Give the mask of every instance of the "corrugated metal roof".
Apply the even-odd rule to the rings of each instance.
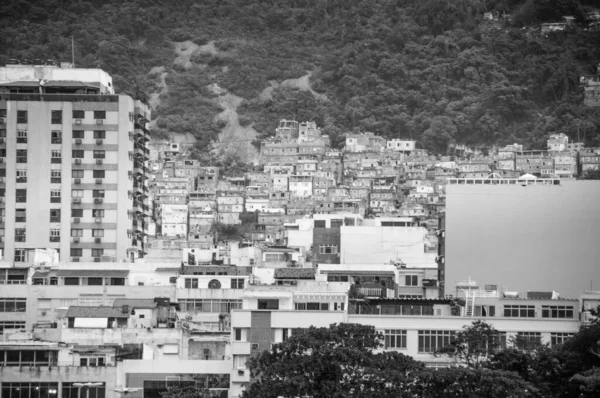
[[[109,307],[105,306],[100,307],[86,306],[71,306],[67,312],[66,315],[67,318],[129,318],[130,316],[129,312],[125,313],[122,312],[122,307],[118,308]]]
[[[117,307],[122,308],[123,305],[127,305],[131,308],[146,309],[152,309],[157,307],[157,303],[152,299],[116,299],[113,304],[113,307]]]

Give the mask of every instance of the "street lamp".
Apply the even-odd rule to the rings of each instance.
[[[81,389],[85,387],[86,388],[87,388],[86,394],[86,398],[89,398],[89,392],[91,387],[103,386],[104,384],[105,383],[97,382],[88,382],[84,383],[74,383],[71,385],[78,388],[78,398],[81,398]]]
[[[129,393],[136,392],[142,389],[140,388],[135,388],[121,387],[123,388],[118,388],[114,389],[114,391],[120,394],[124,394],[122,395],[126,398]]]

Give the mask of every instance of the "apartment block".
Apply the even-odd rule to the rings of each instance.
[[[125,95],[115,95],[111,77],[103,70],[64,68],[56,66],[9,65],[0,69],[0,149],[2,176],[0,191],[3,224],[1,248],[6,260],[29,264],[36,249],[52,249],[59,253],[62,260],[83,261],[100,261],[104,257],[120,259],[142,257],[145,252],[144,234],[150,214],[147,198],[146,176],[148,155],[146,144],[149,138],[145,125],[150,120],[150,113],[146,105]]]

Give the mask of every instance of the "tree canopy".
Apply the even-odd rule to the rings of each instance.
[[[530,148],[542,148],[549,133],[562,133],[589,146],[600,146],[600,113],[582,105],[583,93],[578,85],[580,75],[593,74],[600,57],[600,31],[588,29],[583,15],[589,2],[573,0],[378,0],[297,0],[286,2],[266,2],[227,0],[155,2],[151,0],[109,1],[87,0],[5,0],[0,7],[0,64],[10,59],[52,58],[65,61],[71,58],[71,35],[75,43],[76,66],[100,67],[112,74],[116,90],[149,100],[155,108],[155,134],[192,133],[205,149],[224,126],[217,116],[223,109],[216,99],[221,88],[241,98],[237,111],[241,125],[254,127],[260,136],[271,135],[280,117],[315,121],[338,145],[347,131],[370,131],[388,138],[414,138],[420,146],[443,153],[452,142],[476,146],[503,145],[517,141]],[[577,25],[564,31],[541,36],[538,23],[559,21],[563,15],[575,15]],[[482,20],[484,11],[500,11],[498,21]],[[308,83],[294,80],[309,75]]]

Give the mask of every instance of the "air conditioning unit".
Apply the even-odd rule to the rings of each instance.
[[[251,345],[251,349],[253,350],[257,350],[259,347],[259,343],[252,343]]]
[[[75,224],[79,224],[81,222],[81,218],[77,217],[73,219],[73,221]]]
[[[102,184],[103,180],[101,179],[97,179],[95,181],[97,185],[98,183],[98,185]]]
[[[103,125],[104,120],[102,119],[96,119],[96,124],[99,125]]]
[[[80,258],[78,257],[72,257],[71,261],[74,262],[80,262]]]
[[[81,201],[81,198],[72,198],[72,203],[81,203],[82,199]]]
[[[238,374],[239,376],[243,376],[245,372],[244,370],[238,370]]]
[[[96,237],[94,240],[95,243],[101,243],[102,241],[103,240],[99,237]]]
[[[81,180],[80,178],[76,178],[75,177],[74,182],[76,185],[81,184]]]
[[[73,237],[73,243],[80,243],[80,239],[79,237],[75,237],[74,239]]]
[[[94,260],[94,262],[101,262],[101,257],[95,257]]]
[[[98,217],[96,217],[95,220],[96,223],[102,223],[102,218]]]
[[[82,163],[82,159],[78,158],[76,158],[75,160],[74,158],[74,163],[76,164],[80,164]]]
[[[103,198],[94,198],[94,203],[97,204],[102,204],[103,202]]]
[[[75,144],[77,145],[81,145],[82,143],[82,139],[75,139]]]
[[[82,124],[82,120],[80,119],[75,119],[74,121],[76,125],[80,125]]]
[[[101,145],[103,144],[103,140],[101,139],[97,139],[96,142],[97,145]]]
[[[103,164],[103,160],[101,159],[97,159],[96,162],[97,165],[101,165]]]

